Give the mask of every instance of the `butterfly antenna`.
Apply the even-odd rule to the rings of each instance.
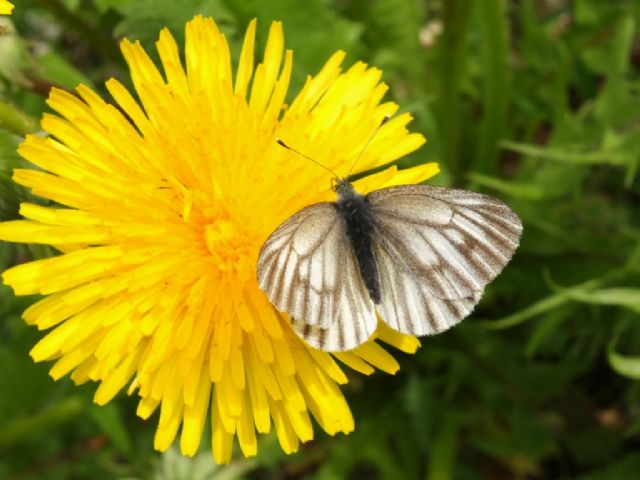
[[[390,115],[385,115],[381,122],[372,134],[361,150],[356,158],[352,164],[349,170],[346,178],[348,178],[356,165],[372,141],[383,125],[389,121],[391,117]]]
[[[287,145],[284,141],[277,137],[276,141],[278,144],[286,149],[291,151],[311,161],[317,165],[323,168],[333,175],[338,181],[342,179],[334,172],[326,166],[322,164],[314,159]]]

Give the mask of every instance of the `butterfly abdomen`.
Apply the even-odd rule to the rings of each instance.
[[[336,189],[339,198],[335,204],[343,223],[347,237],[355,254],[362,279],[369,293],[371,300],[376,304],[380,304],[381,298],[380,275],[373,251],[371,239],[374,231],[374,222],[370,207],[364,196],[358,194],[348,182],[344,181],[340,183]]]

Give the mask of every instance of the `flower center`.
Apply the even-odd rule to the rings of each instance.
[[[251,274],[250,247],[247,238],[237,226],[233,222],[226,219],[217,219],[205,226],[204,233],[206,245],[219,269],[226,272],[235,271],[240,280],[247,280]]]

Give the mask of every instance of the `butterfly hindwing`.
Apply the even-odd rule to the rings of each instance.
[[[327,328],[313,327],[300,320],[293,320],[294,329],[306,342],[315,347],[327,351],[343,351],[352,349],[367,341],[375,331],[377,324],[377,318],[374,307],[366,288],[360,277],[354,255],[345,255],[344,263],[341,267],[343,278],[342,288],[338,298],[338,312],[332,324]]]
[[[258,280],[260,287],[278,309],[289,314],[296,332],[313,346],[326,350],[346,350],[366,341],[376,328],[377,320],[373,306],[358,271],[355,258],[334,203],[320,203],[304,208],[280,225],[267,240],[260,251],[258,262]]]
[[[478,294],[502,269],[510,259],[518,245],[522,229],[521,220],[503,202],[487,195],[466,191],[423,185],[407,185],[373,191],[366,196],[377,227],[375,236],[381,248],[390,256],[394,265],[403,270],[396,275],[408,275],[428,294],[444,300],[457,300],[479,298]]]
[[[439,333],[458,323],[470,313],[480,298],[482,292],[478,291],[469,297],[457,299],[445,299],[434,296],[427,285],[421,282],[411,269],[398,254],[393,245],[388,239],[377,238],[374,242],[374,251],[380,272],[382,295],[381,302],[377,307],[383,320],[393,329],[401,332],[420,336]]]

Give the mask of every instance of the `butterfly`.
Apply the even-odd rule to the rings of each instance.
[[[260,250],[257,267],[257,278],[260,287],[275,307],[289,315],[295,332],[310,345],[324,351],[343,351],[352,349],[367,341],[376,330],[379,315],[388,326],[400,332],[420,336],[443,332],[469,315],[480,299],[485,286],[498,275],[511,258],[519,243],[522,227],[521,219],[503,202],[488,195],[462,190],[417,184],[397,186],[375,190],[365,195],[358,193],[349,181],[338,177],[333,187],[337,195],[336,201],[319,203],[305,207],[283,222],[267,239]]]

